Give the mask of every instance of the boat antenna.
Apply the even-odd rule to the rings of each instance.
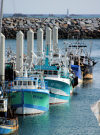
[[[69,9],[67,9],[67,18],[69,18]]]
[[[91,41],[90,48],[90,50],[89,59],[91,54],[92,48],[92,43]]]

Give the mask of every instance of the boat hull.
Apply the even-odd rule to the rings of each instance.
[[[88,80],[89,79],[93,79],[93,74],[87,74],[84,76],[85,77],[83,78]]]
[[[11,98],[10,102],[11,106],[15,111],[16,114],[24,115],[27,114],[27,115],[32,114],[36,114],[45,112],[49,110],[49,92],[46,92],[47,90],[40,89],[37,93],[35,90],[24,90],[26,89],[18,91],[12,92],[10,92],[10,96]]]
[[[83,79],[88,79],[86,80],[90,79],[93,79],[93,66],[86,65],[84,66],[83,75]]]
[[[13,119],[9,119],[9,120],[5,118],[4,117],[5,120],[3,124],[0,124],[0,134],[5,135],[13,133],[17,131],[19,126],[18,123],[18,119],[17,118]]]
[[[56,104],[65,103],[69,101],[70,97],[70,92],[71,88],[69,83],[69,79],[68,82],[63,81],[59,79],[59,80],[55,78],[53,80],[49,78],[44,79],[48,82],[48,88],[50,92],[50,97],[49,104]]]
[[[9,126],[0,125],[0,134],[5,135],[13,133],[18,130],[18,126],[11,127]]]
[[[65,96],[64,98],[64,96],[51,93],[50,94],[50,98],[49,103],[50,105],[55,104],[67,103],[70,99],[70,96]]]

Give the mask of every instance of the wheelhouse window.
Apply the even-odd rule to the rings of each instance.
[[[22,85],[22,81],[18,81],[18,85]]]
[[[54,71],[54,75],[58,75],[58,72],[56,71]]]
[[[33,81],[33,85],[36,85],[36,83],[37,82]]]
[[[28,85],[32,85],[32,81],[28,81]]]
[[[17,85],[17,83],[18,82],[14,81],[14,85]]]
[[[47,74],[47,71],[45,69],[44,74]]]
[[[52,75],[52,71],[49,71],[49,75]]]
[[[23,81],[23,85],[27,85],[27,81]]]
[[[4,102],[4,100],[0,100],[0,104],[3,104]]]

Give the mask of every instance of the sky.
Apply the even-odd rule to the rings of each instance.
[[[69,14],[100,14],[100,0],[4,0],[4,5],[3,12],[6,13],[16,13],[33,14],[67,14],[67,9],[69,9]]]

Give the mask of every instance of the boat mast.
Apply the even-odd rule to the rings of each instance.
[[[69,9],[67,9],[67,17],[69,17]]]
[[[1,44],[1,36],[2,26],[2,22],[3,10],[3,0],[0,0],[0,46]]]
[[[2,23],[3,11],[3,0],[0,0],[0,49],[1,47],[1,37],[2,27]],[[4,78],[2,74],[0,72],[0,82],[4,81],[3,78]],[[1,57],[2,50],[0,50],[0,55]],[[0,69],[1,67],[3,65],[0,65]]]

